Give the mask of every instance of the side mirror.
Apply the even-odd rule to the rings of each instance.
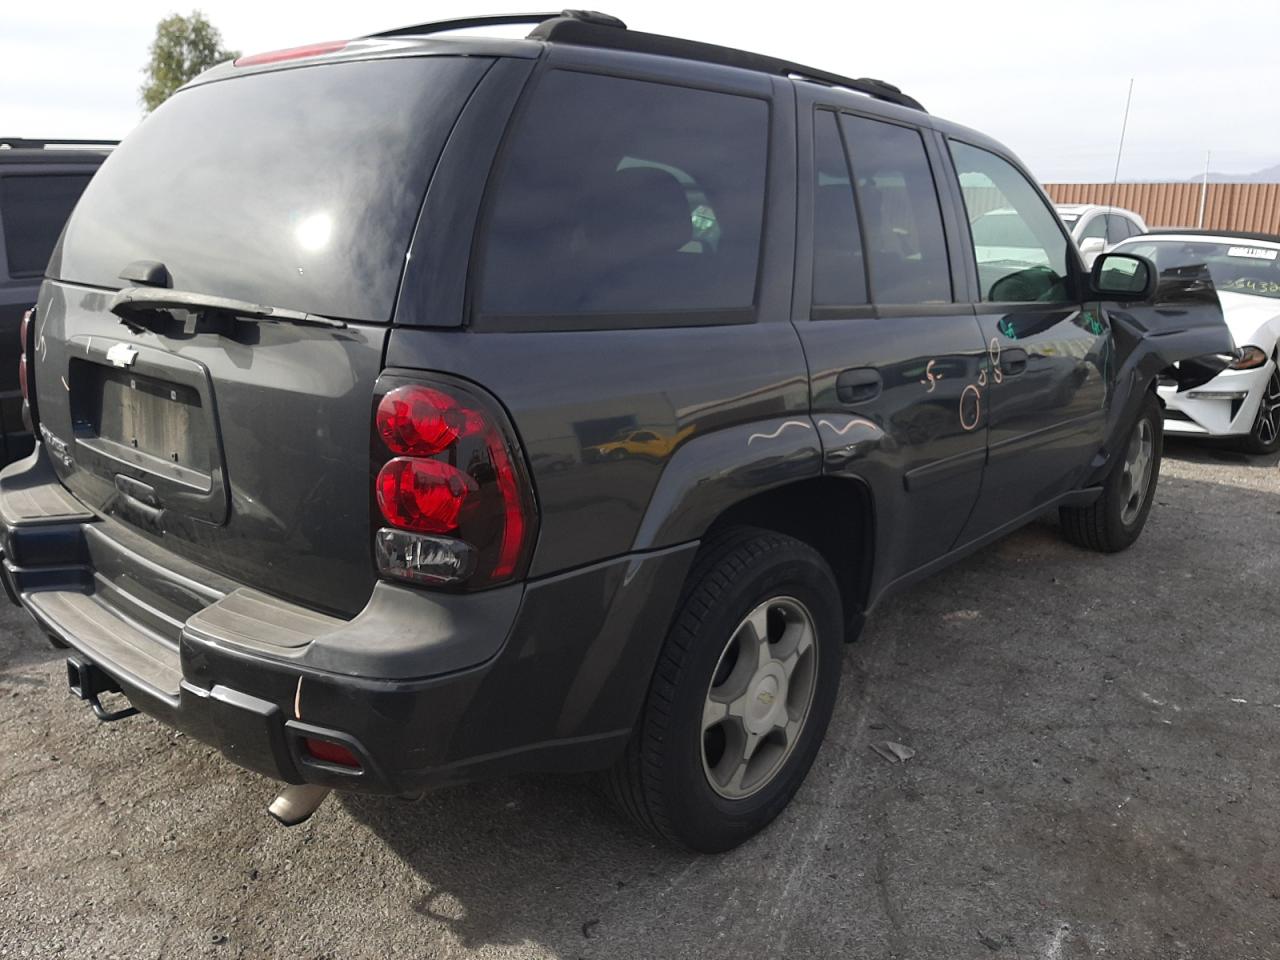
[[[1099,255],[1094,261],[1091,272],[1091,285],[1094,293],[1103,299],[1118,301],[1136,302],[1150,300],[1156,288],[1157,271],[1153,263],[1145,257],[1124,253],[1109,253]]]

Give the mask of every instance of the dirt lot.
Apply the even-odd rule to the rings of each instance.
[[[1106,559],[1064,545],[1050,517],[888,603],[847,654],[841,703],[817,765],[791,809],[765,834],[729,856],[696,859],[656,847],[619,820],[586,782],[533,778],[450,790],[416,803],[334,796],[306,826],[284,830],[265,815],[272,785],[146,718],[103,726],[65,692],[60,659],[18,609],[0,612],[0,957],[325,957],[792,958],[1280,958],[1280,468],[1268,461],[1172,443],[1151,521],[1137,547]],[[894,766],[868,748],[884,738],[911,745],[916,757]]]

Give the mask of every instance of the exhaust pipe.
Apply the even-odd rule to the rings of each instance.
[[[332,788],[311,784],[287,785],[269,806],[268,813],[284,826],[292,826],[302,823],[311,817],[330,793]]]

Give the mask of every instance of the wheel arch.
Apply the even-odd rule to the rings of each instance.
[[[709,537],[731,526],[752,526],[788,535],[808,544],[819,552],[831,567],[839,586],[847,638],[855,639],[862,626],[868,604],[875,559],[876,534],[873,491],[861,478],[821,476],[798,481],[747,496],[727,507],[712,521],[705,536]]]

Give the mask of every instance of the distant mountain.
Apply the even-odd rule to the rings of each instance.
[[[1210,183],[1275,183],[1280,182],[1280,163],[1261,170],[1247,174],[1227,174],[1211,172],[1207,175]],[[1193,182],[1198,182],[1202,181],[1202,174],[1188,179]]]

